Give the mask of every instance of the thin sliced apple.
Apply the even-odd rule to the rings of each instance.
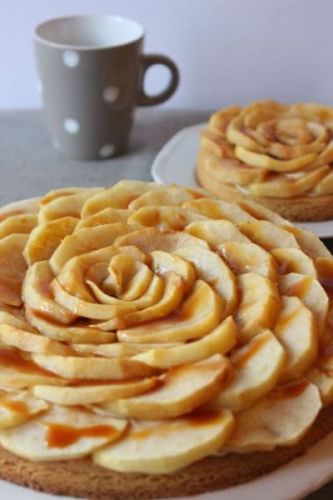
[[[330,258],[331,256],[330,252],[324,244],[315,234],[310,231],[291,225],[284,225],[283,228],[292,234],[293,234],[296,240],[303,251],[312,258],[316,259],[318,257]]]
[[[57,278],[62,287],[69,293],[84,300],[90,301],[94,302],[94,297],[86,283],[87,278],[97,266],[104,265],[105,275],[106,277],[108,273],[107,268],[110,260],[114,255],[123,254],[133,256],[137,261],[146,262],[147,258],[144,253],[135,247],[131,246],[117,247],[111,245],[103,248],[86,253],[86,254],[71,258],[64,266],[58,275]]]
[[[55,301],[51,286],[51,282],[55,278],[49,266],[48,261],[40,261],[42,262],[37,262],[30,267],[26,273],[23,285],[22,294],[25,305],[29,308],[38,311],[52,320],[52,319],[59,323],[68,324],[72,322],[77,317],[72,312]]]
[[[274,388],[267,396],[250,408],[237,415],[235,429],[225,447],[226,451],[241,453],[265,450],[271,450],[278,446],[291,446],[297,443],[304,436],[315,420],[322,406],[319,392],[316,386],[303,379]]]
[[[207,359],[194,364],[185,365],[180,367],[171,368],[166,374],[161,386],[150,392],[134,397],[105,403],[103,407],[113,415],[117,416],[144,419],[173,418],[188,413],[198,407],[205,403],[215,396],[223,386],[230,372],[230,364],[222,355],[217,354]]]
[[[251,241],[240,232],[236,226],[231,222],[227,220],[209,220],[207,221],[197,221],[193,222],[186,227],[185,231],[190,234],[207,242],[211,248],[216,249],[218,246],[226,241],[237,241],[243,243],[247,243]]]
[[[1,347],[0,350],[0,387],[13,388],[25,388],[33,386],[36,384],[61,385],[67,382],[42,368],[29,359],[24,359],[16,349],[12,349]]]
[[[64,188],[54,189],[47,192],[43,197],[39,199],[39,206],[42,207],[48,204],[52,201],[58,198],[74,194],[85,191],[88,188],[76,187],[67,187],[69,188]]]
[[[65,237],[54,252],[49,262],[54,274],[58,275],[65,263],[74,257],[98,249],[112,245],[115,239],[120,235],[127,234],[136,229],[135,226],[131,226],[123,223],[112,223],[81,230]]]
[[[103,192],[103,188],[91,188],[78,191],[71,194],[66,193],[65,195],[53,198],[52,200],[45,204],[43,204],[38,214],[38,219],[40,223],[42,223],[69,216],[72,217],[80,218],[82,207],[87,200],[99,192]]]
[[[280,290],[284,295],[291,296],[295,296],[299,298],[307,308],[311,310],[315,316],[318,322],[319,330],[322,332],[326,324],[326,320],[329,306],[329,300],[327,294],[319,281],[310,276],[296,273],[290,273],[279,277],[279,286]]]
[[[191,191],[185,188],[175,185],[173,186],[169,186],[163,189],[147,191],[140,196],[129,204],[129,208],[132,209],[137,210],[143,207],[158,206],[174,206],[179,207],[183,203],[188,200],[195,198]]]
[[[160,276],[164,276],[170,272],[174,272],[183,279],[187,291],[189,291],[192,287],[195,280],[196,274],[192,265],[192,264],[185,259],[180,256],[162,251],[157,250],[150,253],[151,261],[151,267],[154,272]]]
[[[333,400],[333,355],[328,355],[322,357],[318,359],[313,367],[306,373],[306,377],[318,388],[324,406],[328,406],[332,404]]]
[[[147,348],[138,348],[137,345],[126,344],[115,342],[116,343],[104,344],[71,344],[71,348],[79,353],[88,354],[105,357],[115,357],[119,358],[124,357],[131,357],[141,352]]]
[[[31,265],[36,262],[49,259],[64,237],[72,233],[77,225],[78,219],[74,217],[68,216],[59,219],[41,223],[31,232],[24,251],[24,256],[28,265]]]
[[[313,260],[306,255],[302,250],[295,248],[277,248],[272,250],[271,249],[271,254],[277,262],[279,267],[279,274],[294,273],[298,273],[311,276],[316,279],[317,273]]]
[[[211,401],[209,406],[213,408],[227,408],[233,411],[237,412],[241,411],[250,406],[257,400],[262,397],[272,389],[276,384],[283,369],[286,359],[285,351],[272,332],[267,330],[253,338],[245,345],[231,355],[230,360],[234,368],[233,376],[230,381],[222,390],[217,397],[217,398]]]
[[[30,393],[26,391],[15,392],[11,392],[0,390],[0,429],[6,429],[11,427],[15,427],[22,424],[33,417],[47,410],[49,406],[45,401],[32,397]]]
[[[36,225],[37,223],[37,214],[21,214],[10,216],[4,220],[0,222],[0,239],[1,239],[11,234],[29,234]]]
[[[284,348],[287,354],[287,359],[285,367],[281,376],[281,380],[285,381],[299,378],[312,365],[316,358],[318,353],[318,333],[313,313],[296,297],[290,297],[284,296],[282,299],[282,309],[274,329],[274,333]]]
[[[162,230],[167,230],[165,229],[182,231],[187,225],[196,220],[206,220],[206,217],[191,210],[177,206],[176,207],[170,206],[144,206],[135,211],[128,220],[128,224],[136,224],[147,227],[157,227]]]
[[[65,406],[82,405],[99,404],[108,401],[131,397],[144,393],[151,390],[159,384],[158,376],[125,382],[122,381],[117,383],[91,385],[83,386],[69,386],[35,385],[32,391],[35,396],[54,404],[59,404]],[[0,428],[1,426],[1,418],[0,420]]]
[[[231,316],[230,316],[208,334],[196,341],[173,347],[164,347],[164,346],[153,348],[142,353],[134,355],[133,358],[151,366],[162,369],[189,363],[193,363],[209,357],[217,353],[223,354],[229,351],[236,345],[237,339],[237,327]]]
[[[72,353],[72,351],[68,346],[39,334],[26,331],[10,325],[0,324],[0,342],[8,346],[17,348],[22,351],[46,354],[53,354],[66,355]]]
[[[12,234],[5,237],[0,240],[0,303],[18,307],[22,304],[21,293],[22,285],[27,267],[23,255],[24,248],[28,239],[28,235],[24,234]]]
[[[146,228],[134,231],[127,235],[121,236],[116,239],[115,244],[119,246],[130,245],[137,246],[142,252],[149,253],[155,250],[160,250],[171,253],[182,247],[197,246],[201,246],[208,249],[208,244],[204,241],[191,235],[181,232],[168,231],[162,232],[155,228]]]
[[[190,209],[207,217],[213,219],[223,219],[228,220],[236,224],[242,222],[251,221],[255,219],[252,216],[235,204],[232,204],[222,200],[213,200],[204,198],[202,199],[189,201],[183,204],[183,207]]]
[[[295,179],[287,178],[284,174],[280,174],[271,180],[267,180],[263,182],[253,183],[248,185],[247,188],[252,195],[257,196],[277,198],[291,198],[303,195],[313,189],[329,171],[329,167],[327,165],[304,174],[302,176]]]
[[[263,249],[258,245],[251,243],[244,243],[233,241],[227,241],[218,246],[217,251],[221,254],[228,265],[236,274],[241,274],[249,272],[255,273],[271,280],[275,281],[277,277],[277,267],[272,255]]]
[[[0,309],[0,325],[8,325],[21,329],[31,332],[36,332],[36,329],[27,321],[21,317]]]
[[[192,264],[198,277],[210,285],[217,294],[222,297],[224,304],[224,315],[226,316],[234,311],[237,301],[237,292],[235,276],[229,268],[219,256],[215,252],[201,247],[192,246],[178,249],[175,253]]]
[[[137,326],[126,329],[119,329],[117,333],[118,340],[122,342],[143,343],[156,342],[156,343],[184,341],[201,337],[205,335],[218,325],[223,318],[223,306],[221,298],[215,293],[209,285],[202,281],[198,280],[192,292],[180,309],[174,318],[154,321],[149,323],[149,325]],[[136,313],[135,320],[141,311]],[[170,312],[175,311],[174,307]]]
[[[97,213],[81,219],[76,228],[76,231],[90,227],[93,227],[105,224],[113,223],[118,222],[124,223],[128,222],[128,218],[135,212],[133,210],[125,209],[110,208],[106,208]]]
[[[326,175],[316,186],[314,190],[315,193],[321,195],[329,195],[333,193],[333,173],[332,171]]]
[[[261,220],[257,221],[247,222],[239,224],[239,229],[255,243],[268,250],[271,250],[275,248],[300,248],[293,234],[286,230],[268,221]]]
[[[131,357],[135,355],[151,349],[160,348],[162,344],[148,344],[128,343],[124,343],[116,342],[109,344],[72,344],[71,348],[80,353],[91,354],[104,357],[115,357],[119,358],[124,357]],[[163,347],[168,348],[173,348],[182,345],[182,343],[169,343],[163,344]]]
[[[39,366],[66,379],[114,380],[124,380],[133,378],[150,376],[155,374],[156,370],[138,361],[128,358],[116,358],[82,357],[51,355],[33,354],[32,357],[33,361]]]
[[[80,316],[86,318],[98,320],[108,320],[117,318],[118,315],[124,315],[124,314],[137,309],[137,308],[133,303],[119,300],[118,302],[111,305],[88,302],[70,294],[65,290],[62,287],[56,279],[52,283],[52,289],[57,303],[72,312],[73,315]]]
[[[279,160],[267,155],[248,150],[242,146],[237,145],[235,149],[235,154],[237,158],[246,164],[252,166],[266,169],[277,172],[291,172],[301,170],[308,166],[314,161],[316,157],[316,153],[309,153],[297,158],[289,160]]]
[[[124,180],[90,198],[85,204],[82,210],[82,217],[85,218],[88,216],[95,214],[107,208],[126,209],[131,202],[147,191],[157,189],[164,189],[164,187],[153,183]]]
[[[280,311],[281,306],[279,294],[275,282],[274,282],[255,273],[246,273],[238,276],[238,282],[241,294],[241,298],[238,310],[235,316],[236,321],[241,329],[240,332],[240,338],[242,342],[245,342],[259,333],[263,329],[271,329],[275,323]]]
[[[247,199],[239,201],[239,206],[249,214],[253,218],[261,220],[266,220],[278,225],[283,225],[284,226],[289,224],[292,228],[291,224],[285,219],[277,213],[259,204]]]
[[[113,445],[104,448],[93,455],[93,460],[97,465],[114,470],[124,472],[137,472],[147,474],[160,474],[171,473],[188,465],[208,455],[213,454],[223,445],[233,430],[234,420],[231,412],[225,410],[220,412],[211,412],[195,414],[189,417],[167,422],[139,422],[135,423],[128,434],[124,438]]]
[[[118,318],[111,318],[111,320],[97,325],[102,329],[110,329],[123,328],[132,325],[137,325],[142,323],[151,322],[157,318],[161,319],[175,311],[181,303],[185,292],[185,286],[181,278],[176,274],[171,272],[166,276],[165,283],[164,293],[159,301],[143,309],[128,313],[120,315],[119,313]],[[148,328],[142,327],[137,327],[138,329],[143,328],[146,332]],[[133,302],[128,302],[128,304],[135,304],[134,300]],[[151,325],[155,323],[150,323],[149,329],[151,329]],[[147,342],[152,341],[148,339]],[[139,302],[142,299],[138,299]]]
[[[77,324],[70,326],[66,326],[51,320],[45,315],[26,307],[26,316],[30,323],[40,332],[45,336],[60,342],[83,343],[87,343],[102,344],[112,342],[116,339],[116,334],[113,332],[103,331],[93,326],[86,326],[83,324]]]
[[[141,261],[136,259],[133,255],[127,254],[120,254],[112,257],[108,269],[109,275],[108,279],[112,278],[114,285],[112,292],[114,292],[123,299],[131,301],[139,298],[148,288],[153,277],[153,273],[149,267]],[[104,287],[106,283],[104,280]]]
[[[0,431],[0,444],[9,451],[31,461],[48,461],[76,459],[90,454],[95,450],[119,438],[127,427],[127,422],[123,420],[107,418],[76,408],[52,407],[49,411],[25,424],[15,428]]]

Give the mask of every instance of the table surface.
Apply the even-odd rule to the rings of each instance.
[[[94,186],[111,185],[123,178],[146,180],[151,180],[150,168],[155,155],[169,138],[184,127],[205,121],[209,117],[209,112],[165,110],[161,107],[148,110],[139,110],[136,116],[128,151],[125,155],[110,160],[82,162],[67,158],[53,148],[46,129],[42,112],[37,110],[7,111],[0,113],[0,206],[10,202],[43,194],[49,190],[57,187],[74,186],[82,186],[89,187]],[[333,481],[327,485],[306,498],[306,500],[333,500]]]

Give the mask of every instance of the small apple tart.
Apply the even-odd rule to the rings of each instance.
[[[299,103],[288,106],[274,101],[259,101],[244,107],[233,106],[221,109],[212,115],[206,128],[202,131],[196,171],[199,183],[205,188],[224,199],[234,201],[249,199],[259,203],[294,221],[320,221],[333,218],[333,108],[313,103]]]
[[[328,287],[333,277],[333,258],[324,245],[310,232],[299,229],[266,208],[247,201],[235,205],[200,190],[135,181],[123,181],[110,188],[85,189],[69,188],[51,191],[42,198],[5,207],[0,212],[0,478],[51,493],[90,498],[136,499],[181,496],[215,490],[253,479],[294,458],[333,428],[333,340]]]

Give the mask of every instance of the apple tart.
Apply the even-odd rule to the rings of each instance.
[[[54,493],[93,498],[152,498],[199,493],[250,480],[279,466],[304,451],[333,428],[333,358],[332,317],[328,292],[333,276],[333,257],[316,236],[293,225],[264,207],[245,201],[238,205],[223,201],[202,190],[135,181],[122,181],[110,188],[85,189],[73,188],[55,190],[38,199],[2,208],[0,215],[0,476],[4,479]]]
[[[224,199],[235,201],[247,199],[257,202],[275,211],[288,219],[298,221],[318,221],[333,218],[333,108],[313,103],[299,103],[288,106],[274,101],[258,101],[244,107],[233,106],[221,109],[212,115],[207,126],[201,133],[200,146],[197,162],[197,178],[202,186]]]

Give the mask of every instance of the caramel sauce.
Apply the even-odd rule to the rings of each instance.
[[[296,317],[298,313],[298,309],[295,309],[290,312],[281,316],[278,321],[277,326],[276,324],[276,329],[279,331],[286,329],[290,324]]]
[[[83,438],[112,438],[119,432],[112,425],[98,425],[94,426],[77,428],[61,424],[48,424],[47,427],[46,441],[49,448],[64,448],[73,444]]]
[[[271,393],[270,397],[273,399],[290,399],[295,398],[301,395],[309,385],[309,381],[305,379],[302,379],[279,386],[274,389]]]
[[[191,427],[197,427],[211,425],[215,425],[216,421],[220,416],[220,412],[215,410],[197,410],[186,419],[188,424],[189,423]]]
[[[4,397],[0,397],[0,407],[2,407],[11,411],[15,413],[23,414],[27,414],[28,412],[28,408],[26,404],[22,401],[12,400],[10,400]]]
[[[320,281],[323,280],[333,280],[333,258],[318,257],[320,258],[316,258],[315,262],[319,277]]]
[[[18,351],[11,349],[0,349],[0,365],[10,368],[14,368],[18,371],[26,373],[47,376],[55,376],[54,374],[40,367],[31,360],[27,360],[21,357]]]
[[[233,366],[237,369],[241,369],[251,357],[255,355],[258,350],[267,342],[267,337],[255,337],[247,346],[243,348],[237,353],[233,355],[231,359]]]
[[[59,321],[55,320],[52,316],[49,316],[46,312],[37,310],[35,309],[31,309],[31,313],[36,317],[53,325],[56,326],[63,328],[65,325]]]
[[[206,426],[210,425],[214,425],[220,416],[220,412],[215,410],[198,410],[187,416],[183,418],[177,422],[180,432],[182,428]],[[150,436],[157,435],[165,435],[167,436],[170,432],[170,424],[171,423],[167,422],[160,425],[156,426],[149,427],[145,429],[138,430],[132,429],[130,432],[130,437],[136,439],[136,440],[145,439]]]

